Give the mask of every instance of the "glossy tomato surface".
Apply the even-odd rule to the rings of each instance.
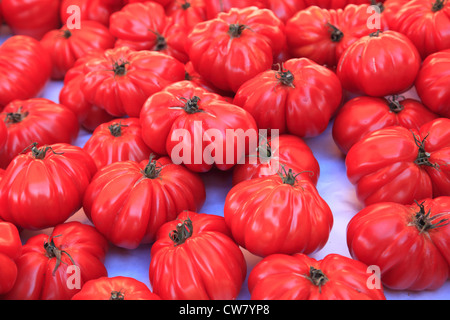
[[[155,293],[165,300],[233,300],[237,298],[246,277],[247,267],[244,256],[238,245],[232,239],[228,228],[223,217],[211,214],[182,211],[175,220],[167,222],[159,229],[156,242],[152,246],[149,273],[149,279]]]
[[[14,285],[15,281],[16,281],[18,272],[17,268],[16,261],[21,254],[22,248],[22,244],[18,230],[12,223],[6,222],[0,220],[0,267],[2,271],[2,275],[0,278],[0,296],[10,291]]]
[[[378,203],[367,207],[356,214],[348,224],[347,233],[347,243],[352,256],[366,264],[379,266],[381,273],[381,280],[386,287],[396,290],[412,290],[417,291],[438,289],[448,280],[450,259],[450,219],[450,197],[445,196],[432,199],[419,199],[413,204],[405,205],[389,202]]]

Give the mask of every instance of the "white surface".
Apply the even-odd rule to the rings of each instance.
[[[320,176],[317,187],[320,194],[329,205],[334,215],[334,225],[327,244],[324,248],[311,256],[317,259],[321,259],[328,254],[335,253],[350,257],[346,242],[346,228],[349,221],[362,207],[355,194],[355,189],[347,179],[344,158],[333,141],[331,134],[331,123],[324,133],[317,137],[305,140],[312,150],[320,165]],[[129,276],[141,281],[151,288],[148,276],[150,260],[150,251],[151,245],[143,245],[133,250],[122,249],[111,245],[105,261],[109,276]],[[231,172],[221,172],[217,171],[201,175],[204,179],[207,191],[207,198],[201,212],[214,214],[223,216],[223,209],[225,197],[231,186]],[[387,300],[448,300],[450,296],[450,280],[438,290],[434,291],[413,292],[384,290]],[[62,82],[49,82],[41,96],[58,102],[59,91],[62,86]],[[247,276],[253,267],[261,258],[253,255],[242,249],[247,260],[248,270]],[[71,217],[69,221],[74,220],[89,224],[90,223],[81,209],[77,214]],[[82,147],[91,134],[85,131],[81,131],[78,139],[75,144]],[[22,236],[24,240],[38,233],[49,233],[51,229],[37,231],[23,231]],[[243,300],[251,298],[245,281],[238,299]],[[410,95],[414,95],[414,91]]]

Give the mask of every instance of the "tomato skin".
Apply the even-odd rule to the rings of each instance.
[[[303,179],[310,179],[313,184],[316,185],[320,175],[320,166],[312,151],[309,147],[301,138],[288,134],[277,137],[278,141],[272,144],[272,138],[268,136],[267,141],[261,141],[260,145],[263,149],[250,152],[247,156],[249,160],[243,164],[239,164],[233,169],[232,182],[233,186],[243,181],[275,174],[278,172],[280,166],[284,165],[293,169],[294,172],[299,172],[306,171],[299,176]],[[270,157],[265,157],[267,148],[270,153]],[[256,158],[253,162],[252,157]]]
[[[407,36],[414,44],[423,59],[433,53],[450,48],[450,36],[448,32],[450,25],[450,5],[447,1],[431,0],[414,0],[410,1],[400,0],[390,0],[385,2],[385,14],[388,19],[390,29],[401,33]]]
[[[87,20],[100,22],[102,24],[109,27],[110,17],[113,13],[121,8],[123,4],[121,0],[62,0],[61,4],[60,15],[63,25],[70,21],[74,14],[74,12],[70,10],[70,6],[78,6],[80,9],[80,20],[83,21]]]
[[[17,278],[17,270],[16,261],[21,254],[22,249],[22,245],[18,229],[11,223],[2,221],[0,219],[0,267],[2,271],[2,277],[0,277],[0,295],[4,294],[11,290]]]
[[[450,94],[448,88],[448,84],[450,80],[450,48],[449,50],[445,50],[431,54],[424,60],[417,76],[415,84],[418,95],[424,104],[431,110],[444,117],[450,118]]]
[[[198,210],[202,207],[206,196],[204,184],[200,177],[196,174],[191,172],[182,166],[173,164],[167,156],[157,159],[145,160],[140,162],[130,161],[116,162],[104,167],[97,172],[86,191],[83,203],[83,207],[86,214],[96,227],[109,241],[122,248],[133,249],[143,243],[152,243],[155,239],[158,228],[164,223],[175,218],[178,213],[184,210]],[[156,165],[152,174],[161,169],[161,171],[153,177],[145,174],[146,168],[150,169],[152,165]]]
[[[61,22],[59,18],[60,0],[6,0],[1,2],[1,6],[4,20],[9,26],[14,34],[19,35],[24,35],[32,37],[38,40],[42,38],[44,34],[53,29],[59,28]]]
[[[316,62],[321,65],[326,65],[329,67],[335,67],[345,50],[353,43],[360,38],[367,35],[377,30],[369,28],[368,20],[374,13],[368,10],[369,3],[362,5],[348,5],[343,9],[324,9],[316,6],[312,6],[298,12],[286,22],[286,37],[291,56],[296,57],[306,57]],[[387,30],[388,26],[382,15],[380,15],[380,30]]]
[[[65,25],[59,29],[52,30],[46,33],[41,40],[41,44],[51,57],[52,61],[52,79],[57,80],[63,80],[66,73],[75,64],[76,60],[83,56],[90,50],[105,50],[113,47],[115,42],[115,37],[110,34],[109,29],[100,23],[95,21],[82,21],[79,29],[70,29]]]
[[[45,98],[34,98],[26,100],[15,100],[8,104],[0,114],[0,120],[6,124],[8,137],[4,148],[0,149],[0,167],[6,168],[12,160],[33,142],[37,142],[41,144],[67,143],[69,144],[75,141],[79,132],[79,125],[75,114],[69,109],[62,105]]]
[[[5,121],[0,121],[0,149],[1,151],[6,143],[7,139],[7,128],[4,122]]]
[[[151,96],[144,105],[140,115],[143,139],[154,152],[161,155],[167,155],[176,163],[181,163],[194,172],[206,172],[215,167],[223,171],[229,170],[243,159],[249,148],[250,143],[246,137],[243,143],[239,138],[239,130],[257,138],[257,126],[252,116],[245,110],[229,102],[217,94],[209,92],[189,81],[181,81],[172,84]],[[226,140],[230,130],[237,135],[231,140]],[[213,157],[211,148],[217,153]],[[222,149],[222,157],[218,151]],[[182,135],[178,136],[181,130]]]
[[[359,200],[367,206],[379,202],[394,202],[402,204],[410,204],[415,200],[448,195],[450,191],[450,171],[448,165],[450,158],[450,119],[444,118],[438,118],[421,126],[420,131],[407,129],[399,126],[384,128],[370,133],[352,147],[348,153],[346,159],[347,175],[351,183],[356,184],[356,192]]]
[[[209,20],[217,18],[220,13],[226,13],[234,9],[234,8],[239,9],[245,8],[247,7],[254,6],[261,9],[267,8],[267,3],[263,0],[205,0],[206,17],[208,21]]]
[[[310,180],[295,180],[290,183],[283,181],[288,175],[281,176],[273,175],[244,181],[234,186],[227,194],[224,207],[224,214],[225,220],[232,233],[235,240],[239,245],[256,255],[264,257],[276,253],[292,254],[298,252],[307,254],[312,253],[322,248],[328,240],[333,223],[333,215],[327,203],[322,199],[317,190]]]
[[[69,144],[60,143],[46,146],[35,146],[29,151],[16,156],[7,168],[0,185],[0,206],[5,209],[0,212],[1,218],[14,224],[24,229],[35,230],[51,227],[63,222],[81,208],[83,195],[96,169],[95,164],[90,156],[80,148]],[[46,151],[47,147],[52,147]]]
[[[247,272],[247,265],[243,254],[239,247],[232,239],[223,217],[209,214],[205,214],[187,211],[182,211],[175,220],[170,221],[159,228],[156,242],[152,245],[149,272],[149,278],[153,288],[153,292],[157,294],[164,300],[235,300],[239,294]],[[169,234],[173,235],[173,231],[177,229],[178,224],[184,224],[189,217],[192,224],[192,234],[182,243],[175,245]]]
[[[338,254],[329,254],[320,261],[300,253],[291,255],[281,254],[274,254],[264,258],[253,268],[249,275],[248,285],[252,300],[386,300],[383,288],[368,288],[367,282],[372,273],[368,272],[368,266],[361,262]],[[322,282],[312,282],[321,279],[311,274],[311,268],[321,271],[326,279]]]
[[[331,118],[342,102],[342,87],[338,78],[332,71],[306,58],[294,58],[285,62],[280,70],[267,70],[259,74],[242,84],[234,96],[233,103],[248,111],[255,119],[260,129],[278,129],[280,135],[286,133],[302,137],[313,137],[318,135],[326,129]],[[293,81],[284,82],[284,78],[288,79],[292,77]]]
[[[51,68],[51,62],[50,58],[40,43],[40,42],[28,36],[15,35],[7,39],[0,47],[0,111],[9,103],[15,99],[24,100],[32,98],[38,95],[47,83],[50,78]]]
[[[82,147],[93,159],[99,169],[114,162],[129,160],[139,162],[144,160],[148,160],[152,152],[142,139],[140,121],[138,118],[124,118],[113,120],[99,125],[94,131],[91,136]]]
[[[161,300],[160,297],[153,293],[151,291],[145,284],[131,277],[119,276],[113,277],[102,277],[95,279],[93,279],[85,283],[79,292],[74,295],[71,300]]]
[[[86,100],[93,105],[104,109],[110,114],[117,117],[122,117],[127,115],[131,117],[138,117],[143,104],[150,95],[160,90],[166,86],[174,82],[183,80],[185,75],[184,64],[172,57],[155,51],[135,51],[125,47],[109,49],[86,62],[84,66],[84,79],[80,86]]]
[[[44,234],[39,234],[30,238],[23,246],[21,256],[17,259],[18,273],[18,278],[12,290],[2,297],[6,300],[69,300],[82,288],[84,283],[92,279],[107,276],[107,271],[103,263],[108,249],[108,243],[102,235],[92,226],[83,224],[77,221],[72,221],[55,226],[50,235]],[[78,268],[79,276],[79,289],[70,278],[76,274],[73,270],[67,269],[74,264]],[[52,249],[52,240],[56,250],[51,254],[46,249],[45,244],[49,245],[47,249]],[[54,253],[61,250],[61,258],[59,264]]]
[[[369,133],[379,129],[391,126],[402,126],[408,129],[413,129],[418,130],[424,124],[437,118],[438,116],[426,108],[421,102],[414,99],[406,99],[400,100],[396,97],[384,98],[361,96],[352,99],[344,104],[337,114],[334,121],[332,131],[333,138],[336,144],[343,153],[347,154],[351,147]]]
[[[218,88],[225,91],[236,92],[240,85],[261,72],[271,68],[275,57],[283,50],[285,43],[284,24],[273,12],[267,9],[260,9],[253,6],[241,9],[233,8],[226,13],[220,13],[217,18],[198,23],[187,37],[185,48],[191,62],[198,73]]]
[[[336,72],[341,82],[344,89],[352,93],[378,97],[402,93],[407,90],[413,85],[421,64],[421,58],[417,50],[411,41],[405,36],[398,32],[388,30],[383,32],[377,33],[362,37],[348,47],[344,54],[339,59]]]
[[[449,218],[450,196],[419,200],[414,204],[405,205],[389,202],[377,203],[363,209],[354,216],[350,221],[347,228],[347,243],[351,256],[369,265],[377,265],[380,269],[382,282],[386,287],[396,290],[411,290],[418,291],[439,289],[448,279],[450,260],[450,225],[446,224]],[[429,218],[423,218],[429,212]],[[423,206],[422,213],[419,205]],[[420,213],[420,218],[415,216]]]

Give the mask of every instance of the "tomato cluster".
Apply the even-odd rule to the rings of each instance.
[[[0,47],[0,271],[0,299],[29,300],[172,300],[235,300],[246,285],[251,299],[306,299],[386,300],[385,289],[419,291],[440,289],[450,277],[450,2],[442,0],[389,0],[377,2],[362,0],[271,0],[249,1],[225,0],[2,0],[0,6],[6,37]],[[318,189],[321,166],[310,147],[315,138],[325,134],[328,129],[362,209],[351,217],[346,230],[347,255],[332,253],[319,260],[311,257],[328,243],[337,215]],[[150,261],[148,276],[150,287],[131,276],[109,276],[104,262],[111,246],[131,251],[147,244]],[[201,213],[209,192],[205,179],[209,173],[227,173],[233,185],[227,190],[222,212]],[[54,100],[39,96],[50,82],[62,85]],[[75,143],[83,131],[90,136],[81,147]],[[260,258],[252,269],[245,252]],[[83,213],[87,223],[69,220],[77,213]],[[27,240],[20,236],[23,231],[37,232]],[[375,276],[367,270],[380,270]],[[219,179],[213,182],[223,189]]]

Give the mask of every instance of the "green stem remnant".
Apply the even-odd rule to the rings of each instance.
[[[192,236],[193,232],[193,226],[192,222],[189,217],[187,219],[177,224],[176,229],[177,230],[172,230],[169,234],[170,239],[173,241],[175,246],[177,246],[184,243],[188,238]]]

